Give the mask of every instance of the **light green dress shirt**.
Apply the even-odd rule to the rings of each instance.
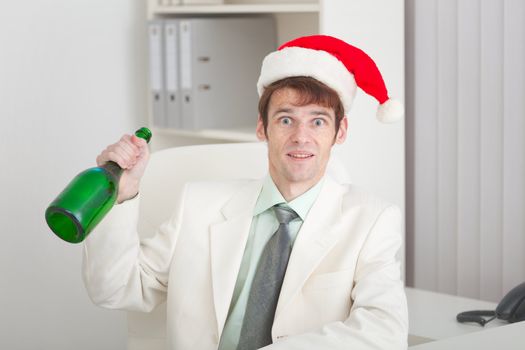
[[[264,181],[261,192],[257,200],[255,207],[249,235],[242,260],[227,318],[220,341],[219,350],[235,350],[238,344],[249,293],[259,259],[266,244],[272,235],[277,231],[279,224],[271,207],[278,204],[286,205],[295,211],[300,216],[289,223],[289,230],[293,244],[301,226],[322,187],[323,180],[319,181],[316,185],[295,199],[287,203],[275,185],[269,174]]]

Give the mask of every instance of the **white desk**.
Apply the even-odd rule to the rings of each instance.
[[[499,327],[495,327],[478,332],[469,333],[464,335],[418,345],[409,348],[412,350],[460,350],[464,349],[487,350],[521,350],[525,349],[525,321],[509,324]]]
[[[409,346],[455,337],[475,332],[484,332],[490,329],[509,324],[499,320],[493,320],[483,327],[477,324],[467,323],[463,324],[456,321],[456,315],[461,312],[472,310],[494,310],[498,304],[494,303],[461,297],[416,289],[412,288],[406,288],[406,292],[408,304],[409,320]]]

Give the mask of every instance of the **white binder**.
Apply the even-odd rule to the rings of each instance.
[[[263,58],[270,52],[276,50],[276,41],[275,26],[272,18],[268,16],[253,16],[248,17],[190,18],[180,20],[180,75],[183,98],[182,103],[182,129],[211,129],[256,128],[258,99],[256,84]]]
[[[182,95],[180,87],[179,70],[179,20],[168,20],[164,23],[165,53],[165,86],[166,96],[165,106],[166,104],[165,114],[166,126],[170,128],[182,128],[182,114],[181,107]]]
[[[193,121],[193,91],[192,68],[192,50],[191,27],[191,20],[180,20],[180,65],[181,79],[182,105],[181,109],[182,113],[181,123],[180,127],[184,129],[195,129],[196,127]]]
[[[149,84],[153,117],[153,123],[155,126],[166,127],[165,110],[164,71],[163,67],[164,63],[163,55],[163,26],[161,21],[152,21],[148,23],[149,37]]]

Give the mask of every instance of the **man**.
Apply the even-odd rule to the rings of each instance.
[[[345,141],[348,123],[345,114],[350,108],[357,82],[381,102],[379,117],[387,122],[398,116],[399,111],[388,98],[384,84],[372,60],[361,51],[338,39],[326,36],[312,36],[292,40],[265,58],[258,84],[260,95],[257,137],[268,144],[269,175],[259,181],[209,182],[187,184],[172,216],[152,239],[139,242],[136,230],[139,182],[148,160],[148,151],[145,142],[133,136],[125,136],[117,143],[108,147],[96,160],[100,164],[112,159],[128,170],[122,176],[118,197],[119,203],[85,242],[83,273],[88,291],[94,302],[104,307],[148,311],[167,299],[168,329],[168,345],[170,349],[219,349],[223,350],[284,349],[406,349],[407,327],[407,312],[399,264],[395,256],[402,242],[399,229],[401,217],[398,208],[362,192],[356,186],[337,183],[325,174],[332,146]]]

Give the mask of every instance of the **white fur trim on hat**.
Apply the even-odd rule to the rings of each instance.
[[[316,50],[298,47],[288,47],[269,54],[264,58],[259,78],[257,84],[257,89],[260,97],[265,88],[274,82],[288,77],[301,76],[307,76],[318,80],[336,91],[340,98],[345,110],[345,114],[349,112],[357,89],[357,85],[353,76],[344,65],[344,64],[331,54],[321,50]]]
[[[384,104],[379,105],[376,116],[378,120],[384,123],[392,123],[397,121],[401,119],[404,115],[404,109],[403,104],[399,101],[395,99],[389,99],[383,103]]]

